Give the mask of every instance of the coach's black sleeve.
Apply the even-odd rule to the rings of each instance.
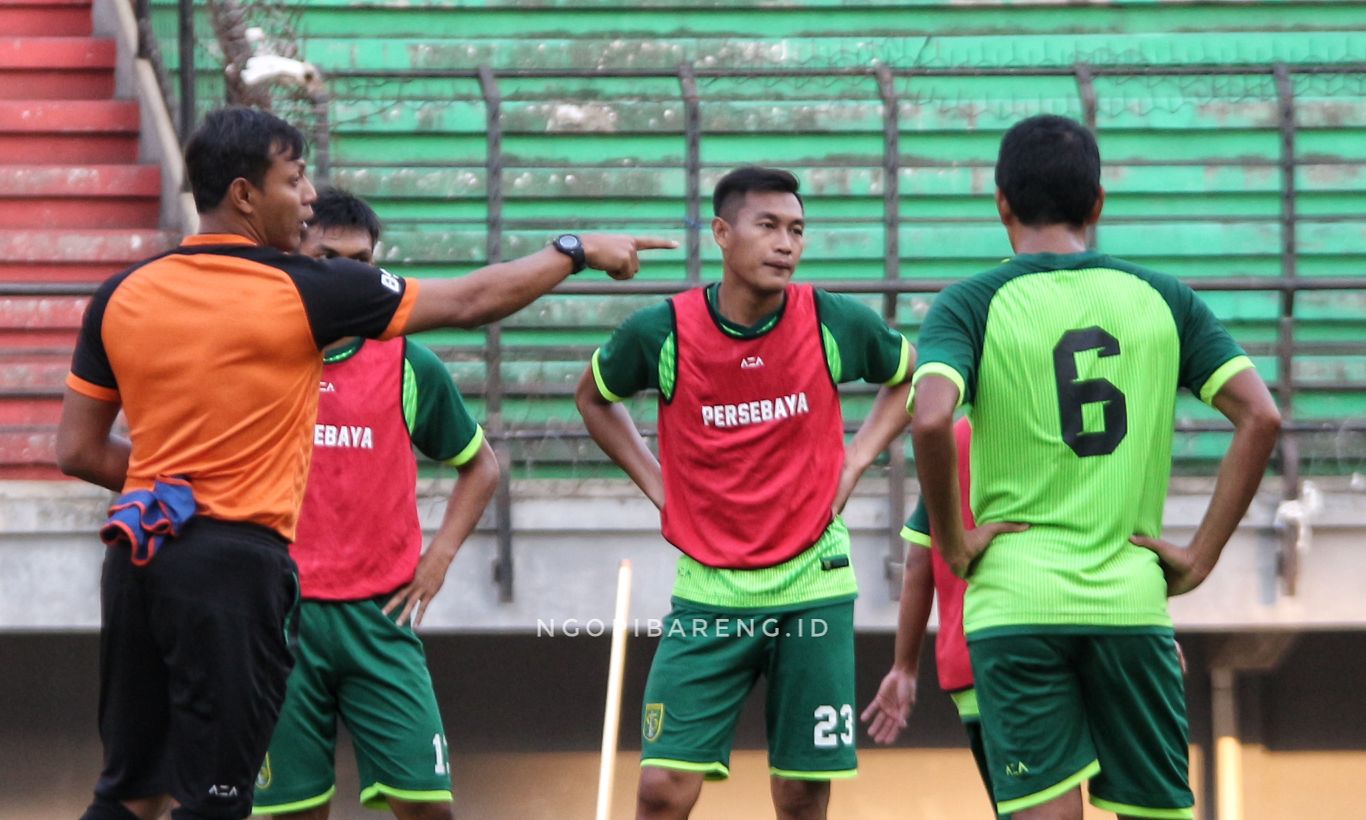
[[[385,334],[401,304],[407,287],[405,280],[379,268],[348,259],[316,260],[299,257],[291,261],[288,271],[301,295],[316,342],[320,348],[347,336],[379,338]]]
[[[90,384],[117,393],[118,387],[102,338],[102,328],[105,311],[113,292],[131,271],[127,271],[106,280],[98,289],[86,307],[71,364],[71,373],[79,379]]]

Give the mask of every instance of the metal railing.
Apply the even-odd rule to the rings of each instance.
[[[153,30],[151,0],[133,0],[134,13],[138,30],[138,57],[149,61],[153,67],[167,111],[176,111],[177,121],[173,124],[182,143],[187,139],[195,121],[196,96],[194,71],[185,71],[185,66],[195,66],[194,51],[196,43],[194,29],[193,0],[177,0],[177,35],[178,61],[174,88],[163,56],[159,39]]]
[[[498,77],[677,77],[684,106],[685,171],[687,190],[687,278],[682,283],[642,283],[569,282],[555,291],[566,294],[674,293],[695,285],[700,279],[700,175],[699,148],[702,136],[697,77],[736,77],[867,76],[876,80],[884,114],[883,172],[884,280],[813,282],[834,291],[884,294],[884,317],[895,322],[898,294],[936,292],[956,280],[903,280],[898,228],[902,223],[898,183],[903,166],[900,148],[899,105],[894,80],[900,77],[1075,76],[1087,127],[1096,131],[1099,102],[1094,82],[1100,76],[1273,75],[1279,106],[1282,247],[1280,278],[1233,277],[1192,281],[1196,290],[1277,291],[1281,294],[1280,335],[1275,349],[1279,374],[1274,390],[1286,425],[1280,444],[1278,464],[1283,480],[1283,501],[1299,499],[1301,468],[1298,435],[1321,428],[1294,422],[1295,295],[1300,291],[1364,289],[1366,277],[1300,278],[1296,269],[1296,124],[1291,73],[1345,73],[1366,71],[1366,64],[1292,65],[1281,63],[1263,67],[1215,65],[1103,66],[1080,63],[1070,67],[1032,68],[899,68],[885,65],[815,69],[752,69],[700,67],[684,62],[675,73],[630,69],[587,69],[580,72],[529,68],[495,70],[484,65],[475,72],[460,70],[405,72],[406,77],[478,77],[489,116],[487,229],[491,238],[504,230],[501,177],[507,166],[502,156]],[[899,535],[900,522],[905,519],[905,482],[904,443],[897,441],[889,450],[889,562],[899,563],[903,548]],[[501,516],[511,501],[500,501],[499,556],[501,598],[511,600],[511,531]],[[1297,577],[1297,531],[1284,529],[1279,571],[1287,594],[1294,594]],[[498,329],[487,336],[490,366],[500,362]],[[1225,429],[1218,426],[1182,424],[1178,430]],[[491,386],[501,394],[502,381],[490,371]],[[496,434],[506,435],[500,415]],[[502,407],[500,394],[490,407]],[[500,499],[510,491],[500,487]]]
[[[899,296],[937,292],[957,279],[906,278],[898,228],[909,222],[900,211],[899,173],[906,168],[935,166],[924,162],[906,162],[901,153],[897,79],[924,77],[1073,76],[1087,126],[1096,130],[1099,102],[1094,79],[1107,76],[1268,75],[1274,78],[1278,104],[1281,248],[1279,277],[1243,276],[1195,279],[1190,286],[1202,291],[1258,291],[1279,293],[1278,335],[1274,344],[1249,345],[1249,351],[1275,355],[1280,369],[1273,388],[1286,422],[1276,466],[1283,478],[1283,497],[1287,502],[1299,498],[1302,470],[1299,437],[1325,429],[1323,424],[1295,420],[1293,402],[1298,387],[1292,366],[1296,353],[1319,352],[1323,346],[1296,343],[1296,297],[1300,292],[1366,290],[1366,277],[1301,277],[1297,270],[1297,209],[1296,107],[1291,76],[1298,74],[1366,72],[1366,63],[1307,65],[1097,65],[1081,63],[1068,67],[945,68],[900,68],[893,66],[806,68],[721,68],[684,63],[675,72],[617,68],[572,70],[539,68],[349,72],[368,77],[475,79],[479,84],[486,113],[486,256],[489,263],[502,259],[504,231],[526,223],[506,219],[503,179],[511,165],[504,154],[501,78],[677,78],[682,103],[686,212],[681,223],[685,232],[686,274],[681,281],[613,282],[574,279],[559,286],[554,293],[571,295],[672,294],[696,285],[701,280],[701,144],[703,135],[698,79],[718,77],[737,78],[867,77],[875,83],[883,111],[882,191],[883,271],[882,279],[817,281],[812,284],[838,292],[883,295],[883,317],[896,322]],[[504,417],[504,398],[510,393],[502,374],[508,354],[500,324],[487,327],[482,350],[487,431],[503,464],[509,464],[511,442],[583,438],[587,432],[571,425],[509,423]],[[507,469],[494,501],[498,555],[494,577],[504,602],[513,595],[512,497]],[[177,80],[181,134],[194,120],[194,48],[190,0],[180,0],[180,67]],[[905,514],[904,441],[890,448],[888,555],[899,562],[903,547],[897,532]],[[87,295],[93,286],[52,283],[0,284],[0,296]],[[1297,569],[1294,532],[1287,531],[1281,554],[1281,576],[1287,592],[1294,594]],[[145,56],[159,64],[159,54],[147,23],[147,0],[136,0]],[[1180,432],[1228,430],[1227,424],[1186,422],[1177,425]],[[1365,421],[1347,419],[1329,429],[1366,431]],[[1366,355],[1366,341],[1338,345],[1342,352]]]

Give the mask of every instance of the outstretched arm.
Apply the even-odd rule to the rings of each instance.
[[[401,606],[396,623],[401,626],[410,618],[414,626],[420,625],[432,600],[442,587],[448,570],[461,546],[473,531],[497,488],[500,472],[499,462],[486,439],[475,456],[458,468],[458,478],[449,498],[441,525],[419,561],[412,581],[397,591],[382,610],[386,614]]]
[[[842,511],[862,474],[905,428],[911,419],[905,408],[910,388],[909,381],[899,385],[880,388],[870,413],[846,449],[845,461],[832,510],[837,514]]]
[[[403,330],[404,334],[441,327],[474,328],[496,321],[516,312],[553,288],[571,274],[572,264],[569,257],[553,248],[548,247],[533,254],[515,260],[489,265],[462,277],[423,281]],[[581,236],[588,267],[605,271],[615,279],[630,279],[639,269],[638,250],[667,249],[677,247],[677,242],[658,238],[610,234],[586,234]]]
[[[905,727],[917,697],[918,664],[934,594],[931,550],[911,544],[905,563],[900,598],[893,664],[882,680],[875,698],[863,711],[860,719],[868,724],[868,734],[877,744],[888,745],[894,742]]]
[[[79,393],[69,387],[65,391],[56,440],[56,455],[59,468],[66,474],[117,492],[121,491],[126,479],[131,449],[128,440],[110,434],[121,405],[116,402],[98,400]]]
[[[591,437],[611,460],[619,466],[657,507],[662,509],[665,501],[662,472],[659,463],[649,449],[634,422],[624,407],[603,397],[598,389],[591,365],[583,372],[576,389],[576,404]]]
[[[1232,376],[1214,397],[1212,404],[1235,425],[1234,437],[1221,465],[1209,506],[1189,546],[1184,548],[1156,538],[1135,535],[1130,540],[1157,553],[1167,575],[1169,595],[1179,595],[1197,588],[1212,571],[1224,547],[1249,507],[1263,476],[1280,431],[1281,417],[1265,384],[1254,370],[1249,369]]]

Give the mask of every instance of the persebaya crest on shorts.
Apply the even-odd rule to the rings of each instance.
[[[663,703],[648,703],[645,707],[644,716],[642,724],[642,735],[645,740],[652,742],[658,740],[663,731],[665,708]]]

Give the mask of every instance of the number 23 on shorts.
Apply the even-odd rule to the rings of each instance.
[[[830,705],[820,705],[814,711],[815,725],[813,735],[813,743],[815,747],[825,749],[851,745],[854,741],[854,718],[852,704],[843,704],[837,709]]]

